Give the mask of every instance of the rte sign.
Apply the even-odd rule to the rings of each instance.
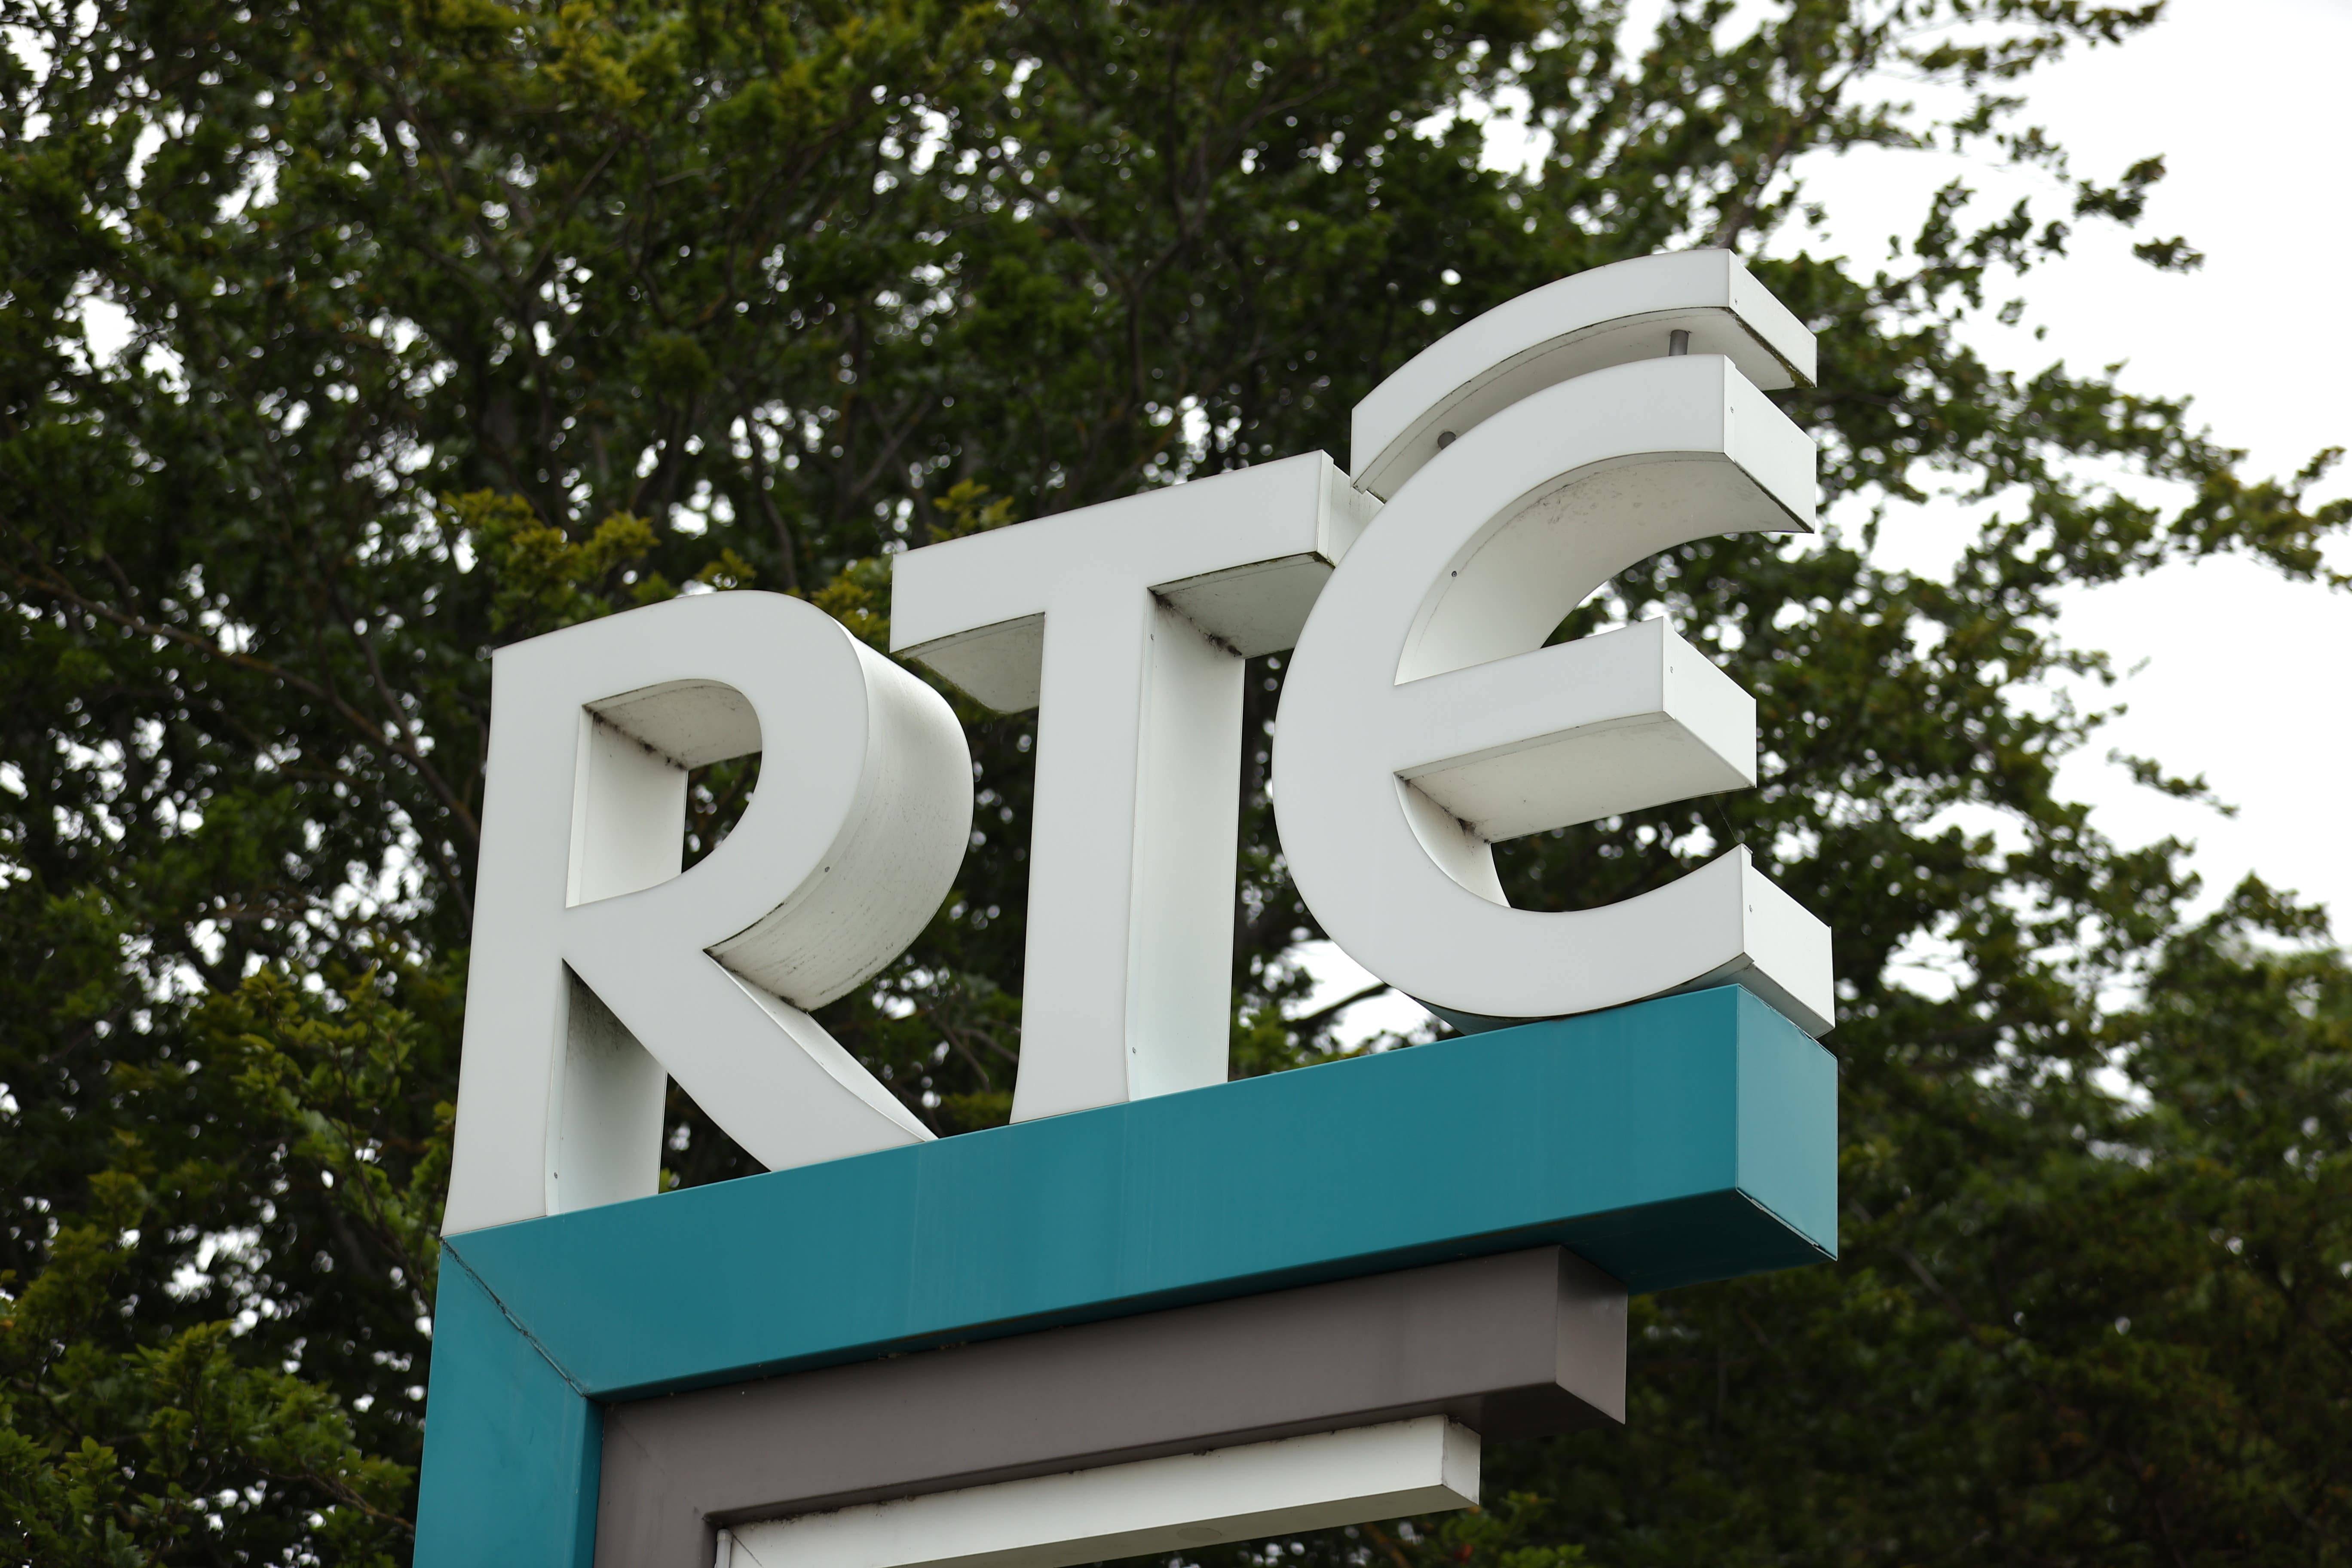
[[[959,723],[937,692],[800,599],[746,591],[679,599],[514,645],[499,654],[418,1562],[544,1563],[1064,1563],[1475,1501],[1478,1438],[1622,1417],[1624,1294],[1832,1256],[1836,1233],[1830,932],[1732,848],[1681,879],[1616,905],[1550,914],[1511,908],[1496,876],[1494,843],[1757,783],[1755,701],[1662,620],[1547,647],[1561,619],[1614,574],[1662,550],[1707,535],[1812,527],[1814,447],[1763,394],[1812,378],[1812,336],[1725,251],[1656,256],[1562,279],[1472,321],[1402,367],[1355,409],[1349,470],[1314,452],[904,552],[894,559],[891,647],[997,711],[1038,710],[1027,948],[1013,1127],[939,1142],[811,1016],[895,960],[948,895],[971,833],[973,768]],[[1226,1083],[1244,660],[1288,649],[1271,782],[1281,848],[1301,896],[1342,950],[1469,1037],[1267,1079]],[[665,1084],[671,1078],[773,1174],[656,1198]],[[688,769],[759,751],[761,784],[724,845],[680,872]],[[1452,1117],[1423,1163],[1374,1171],[1332,1129]],[[1203,1369],[1121,1413],[1094,1412],[1084,1389],[1147,1363]],[[1404,1319],[1453,1326],[1400,1360],[1328,1352],[1330,1322],[1391,1347]],[[1349,1192],[1325,1212],[1268,1210],[1284,1180]],[[908,1436],[956,1411],[978,1446],[934,1454]],[[1470,1368],[1468,1343],[1531,1360]]]

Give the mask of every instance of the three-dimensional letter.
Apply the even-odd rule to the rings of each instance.
[[[1274,795],[1282,846],[1299,891],[1338,945],[1372,972],[1459,1025],[1471,1027],[1594,1010],[1708,984],[1745,983],[1816,1034],[1831,1027],[1833,1005],[1827,929],[1755,870],[1743,847],[1667,886],[1610,907],[1549,914],[1510,909],[1492,863],[1492,842],[1756,783],[1754,700],[1660,621],[1549,648],[1544,640],[1573,607],[1618,572],[1669,546],[1717,532],[1809,530],[1814,508],[1813,447],[1742,373],[1741,361],[1766,376],[1811,364],[1811,338],[1723,252],[1624,262],[1524,296],[1432,346],[1358,409],[1359,483],[1391,496],[1332,576],[1292,655],[1276,735]]]
[[[1244,658],[1289,647],[1324,582],[1370,509],[1325,455],[1317,452],[905,552],[895,559],[892,644],[1002,712],[1039,708],[1020,1064],[1013,1115],[1021,1121],[1225,1081]]]
[[[451,1233],[651,1194],[656,1187],[666,1074],[753,1156],[775,1169],[929,1139],[924,1126],[806,1013],[848,992],[897,956],[937,910],[962,859],[972,808],[970,751],[945,700],[809,605],[775,594],[736,592],[676,600],[518,643],[498,652],[454,1171],[444,1231]],[[759,751],[760,784],[732,834],[700,863],[680,874],[688,769]]]

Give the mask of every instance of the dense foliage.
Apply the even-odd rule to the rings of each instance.
[[[1983,362],[1966,331],[2085,223],[2133,224],[2160,162],[2086,178],[2018,116],[2018,82],[2062,50],[2121,41],[2156,10],[2045,0],[1679,0],[1638,32],[1610,0],[1146,0],[950,5],[922,0],[593,0],[510,7],[487,0],[0,0],[0,1558],[40,1563],[405,1562],[463,985],[489,647],[681,591],[797,591],[878,638],[891,550],[1316,446],[1343,453],[1347,409],[1391,368],[1461,319],[1562,273],[1669,247],[1733,245],[1822,336],[1822,388],[1785,401],[1819,438],[1847,534],[1687,546],[1618,579],[1566,631],[1662,610],[1759,695],[1768,786],[1510,846],[1504,875],[1523,905],[1604,903],[1738,841],[1838,931],[1846,1210],[1841,1264],[1641,1301],[1628,1430],[1490,1454],[1484,1512],[1311,1539],[1284,1552],[1354,1563],[2345,1563],[2352,1536],[2352,977],[2318,918],[2252,884],[2193,925],[2176,845],[2119,850],[2052,783],[2094,723],[2048,688],[2105,666],[2053,640],[2056,595],[2172,560],[2235,550],[2305,576],[2352,511],[2305,499],[2325,469],[2260,482],[2168,403],[2055,365],[2027,374]],[[1002,1120],[1017,1049],[1029,721],[971,713],[986,839],[916,951],[826,1022],[942,1133]],[[2035,168],[2059,207],[1979,213],[1965,187],[1923,192],[1917,236],[1877,269],[1806,248],[1804,162],[1851,146],[1937,144]],[[1234,971],[1236,1071],[1279,1070],[1337,1048],[1295,958],[1313,931],[1273,843],[1261,745],[1245,748],[1243,887]],[[1882,570],[1868,544],[1939,484],[1980,502],[1982,534],[1946,581]],[[1524,174],[1489,170],[1457,103],[1517,91],[1547,137]],[[677,1181],[721,1180],[749,1164],[682,1100],[669,1144]],[[721,830],[756,777],[747,765],[699,776],[689,852]],[[1253,736],[1278,704],[1280,659],[1252,672]],[[1889,81],[1955,107],[1938,119],[1885,98]],[[1929,986],[1900,961],[1932,949],[1954,983]],[[2181,240],[2141,244],[2152,266],[2194,265]]]

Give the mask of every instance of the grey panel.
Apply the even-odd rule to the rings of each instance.
[[[1538,1436],[1623,1419],[1626,1291],[1613,1279],[1561,1248],[1547,1247],[1233,1300],[609,1406],[605,1413],[596,1568],[708,1568],[720,1524],[1443,1412],[1492,1439]]]

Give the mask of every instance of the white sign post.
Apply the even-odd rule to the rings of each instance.
[[[1723,251],[1627,261],[1538,289],[1458,329],[1401,368],[1355,410],[1351,473],[1315,452],[906,552],[894,563],[893,647],[1000,712],[1038,709],[1023,1036],[1011,1128],[940,1142],[811,1016],[895,961],[947,898],[972,828],[972,762],[940,696],[802,600],[748,591],[691,597],[563,630],[497,654],[472,967],[438,1317],[418,1563],[604,1563],[1061,1564],[1475,1501],[1479,1438],[1622,1419],[1626,1294],[1830,1257],[1835,1244],[1835,1068],[1814,1040],[1834,1022],[1829,931],[1759,873],[1744,846],[1639,898],[1560,913],[1509,907],[1492,845],[1759,782],[1755,700],[1660,619],[1547,647],[1563,619],[1620,571],[1704,536],[1812,527],[1814,448],[1763,393],[1811,378],[1811,335]],[[1232,1084],[1226,1058],[1245,659],[1289,649],[1271,778],[1281,850],[1307,906],[1353,959],[1477,1039]],[[654,1199],[669,1078],[774,1174]],[[759,787],[727,841],[680,872],[688,771],[758,751]]]

